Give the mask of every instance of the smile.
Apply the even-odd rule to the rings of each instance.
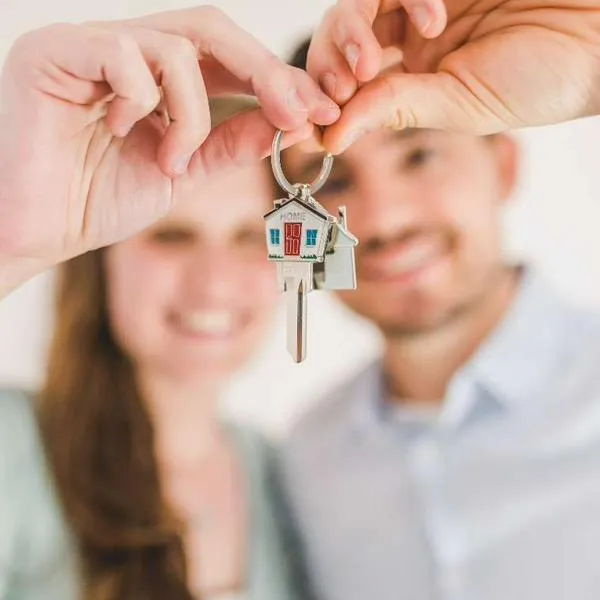
[[[447,255],[448,251],[447,245],[437,236],[418,237],[411,241],[398,243],[392,243],[385,247],[364,256],[363,260],[359,261],[360,274],[364,279],[381,281],[390,280],[400,280],[414,277],[435,264]]]
[[[177,314],[175,320],[179,329],[186,333],[199,336],[218,338],[225,338],[234,334],[239,324],[235,318],[232,311],[222,310],[199,310]]]

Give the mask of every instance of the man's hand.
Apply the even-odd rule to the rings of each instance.
[[[324,144],[331,151],[340,152],[363,133],[382,127],[400,128],[411,127],[437,128],[482,134],[523,127],[556,123],[600,113],[600,2],[596,0],[561,0],[551,3],[538,0],[447,0],[447,27],[431,6],[430,39],[425,39],[407,17],[398,0],[341,0],[326,17],[316,34],[309,55],[309,73],[323,83],[334,76],[338,82],[333,98],[345,104],[341,119],[325,131]],[[393,52],[403,60],[380,72],[382,57]],[[354,66],[343,58],[339,48],[356,47]],[[362,27],[354,25],[362,19]]]

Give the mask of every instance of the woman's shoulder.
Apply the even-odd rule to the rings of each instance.
[[[279,500],[274,488],[278,488],[279,478],[279,444],[277,439],[260,429],[247,424],[232,424],[230,428],[230,434],[235,444],[239,459],[246,474],[250,481],[250,491],[256,504],[267,511],[272,511],[272,504],[277,504]]]
[[[43,462],[43,454],[36,415],[34,395],[28,391],[19,389],[1,388],[0,393],[0,477],[11,477],[16,469],[22,473],[31,465]]]
[[[252,544],[253,566],[250,598],[281,598],[286,600],[307,599],[312,598],[312,593],[308,588],[300,540],[284,493],[280,484],[277,465],[278,459],[278,440],[264,432],[251,426],[241,425],[233,425],[230,430],[236,443],[248,481],[250,511],[254,536]]]
[[[73,569],[71,540],[49,470],[36,414],[35,395],[25,390],[0,388],[0,598],[3,592],[25,598],[34,597],[44,589],[47,597],[53,600],[65,591],[64,599],[75,597],[70,593],[76,581]]]
[[[38,424],[35,397],[29,391],[0,388],[0,500],[5,510],[12,510],[15,522],[17,513],[21,516],[28,513],[28,520],[33,523],[42,515],[56,508],[52,482],[47,465],[46,455]]]
[[[270,437],[256,427],[242,423],[234,422],[227,422],[227,428],[228,432],[236,447],[243,463],[254,463],[255,467],[263,468],[272,458],[274,450],[274,444]]]

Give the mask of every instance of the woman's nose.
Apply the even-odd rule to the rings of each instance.
[[[243,293],[243,271],[230,248],[220,246],[208,247],[204,246],[190,257],[187,268],[185,272],[183,285],[193,294],[204,301],[214,303],[225,302],[239,294]]]

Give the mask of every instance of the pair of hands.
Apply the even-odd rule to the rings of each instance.
[[[325,126],[324,145],[338,153],[363,133],[381,127],[435,127],[483,134],[529,125],[547,124],[600,113],[600,0],[560,0],[544,6],[541,0],[447,0],[363,0],[341,0],[326,14],[315,35],[308,62],[308,74],[287,66],[217,9],[206,7],[153,15],[127,21],[52,26],[21,36],[10,52],[0,81],[0,296],[39,271],[84,252],[129,237],[164,216],[176,201],[182,178],[193,177],[198,184],[234,165],[255,161],[267,155],[276,127],[291,132],[286,138],[288,145],[311,136],[313,125]],[[245,93],[257,96],[262,109],[238,116],[211,131],[207,97],[225,93]]]

